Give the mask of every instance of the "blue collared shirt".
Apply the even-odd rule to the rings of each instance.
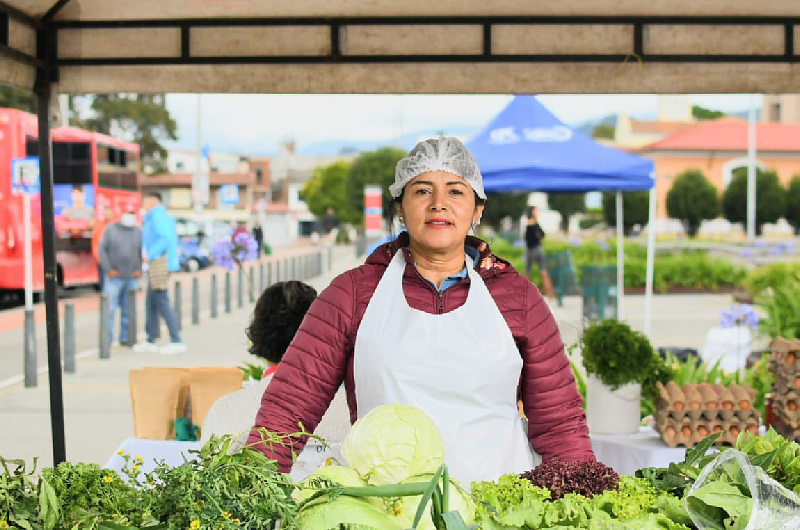
[[[454,275],[450,276],[443,280],[438,288],[439,293],[442,293],[455,284],[467,277],[468,273],[466,265],[461,271]],[[466,253],[472,258],[475,269],[478,266],[480,257],[478,250],[467,246],[465,249]],[[430,280],[428,280],[431,284],[435,286]]]

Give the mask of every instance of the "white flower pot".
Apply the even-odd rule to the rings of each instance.
[[[592,374],[587,377],[587,419],[589,428],[592,433],[618,435],[637,433],[641,422],[641,385],[637,383],[629,383],[613,391],[598,378]]]

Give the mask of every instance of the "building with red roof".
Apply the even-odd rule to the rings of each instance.
[[[715,120],[698,121],[672,135],[639,148],[635,152],[654,161],[658,201],[658,218],[666,218],[665,198],[675,177],[689,169],[699,169],[722,193],[729,183],[735,169],[747,166],[748,136],[748,124],[746,120],[733,117],[726,117]],[[781,182],[785,184],[795,175],[800,174],[800,123],[778,123],[762,122],[756,124],[756,151],[758,168],[777,172]]]

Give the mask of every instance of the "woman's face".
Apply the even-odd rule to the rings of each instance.
[[[398,214],[403,217],[411,240],[422,248],[434,251],[443,251],[454,247],[461,248],[472,224],[480,219],[484,205],[476,205],[475,194],[470,185],[462,178],[444,171],[421,173],[405,186],[402,202],[398,206]]]

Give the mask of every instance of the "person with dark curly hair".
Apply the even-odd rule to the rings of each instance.
[[[243,446],[261,402],[262,397],[278,365],[289,346],[307,311],[318,294],[314,288],[300,281],[288,281],[277,283],[266,289],[258,299],[246,334],[250,342],[248,352],[267,361],[268,366],[260,380],[239,391],[220,397],[212,406],[205,419],[201,429],[201,442],[205,443],[213,435],[221,436],[227,434],[239,435],[239,443]]]

